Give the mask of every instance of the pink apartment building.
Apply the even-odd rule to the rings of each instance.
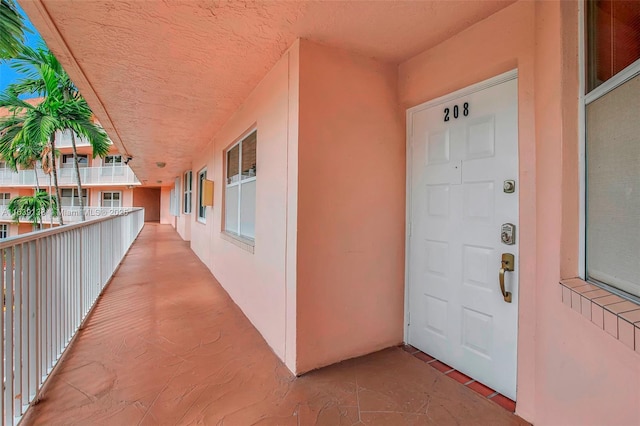
[[[161,213],[205,264],[292,373],[299,374],[404,342],[411,344],[516,401],[516,414],[533,423],[564,425],[640,424],[640,119],[640,3],[620,1],[227,2],[161,2],[20,0],[21,5],[80,89],[122,156],[133,158],[129,164],[144,186],[162,186]],[[134,196],[121,187],[123,199]],[[92,200],[100,197],[88,186]]]
[[[92,151],[88,141],[78,137],[76,141],[79,158],[80,176],[83,189],[83,202],[87,219],[101,217],[136,206],[145,208],[145,221],[171,223],[171,218],[168,213],[161,216],[161,197],[169,198],[170,192],[162,190],[159,184],[142,186],[129,166],[127,159],[120,154],[115,146],[111,146],[109,154],[102,158],[92,158]],[[54,193],[53,178],[38,169],[12,171],[5,162],[0,161],[0,238],[6,238],[33,231],[33,226],[27,219],[21,218],[19,223],[15,223],[6,207],[11,199],[19,195],[33,195],[36,185],[36,178],[41,189]],[[58,132],[55,149],[60,152],[57,160],[59,185],[61,189],[61,211],[65,224],[76,223],[81,220],[75,170],[73,166],[73,157],[70,134]],[[46,215],[43,219],[43,226],[59,225],[58,219]],[[0,117],[9,113],[5,110],[0,109]]]

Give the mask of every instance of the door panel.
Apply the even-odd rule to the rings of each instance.
[[[411,115],[410,159],[410,227],[408,281],[410,319],[408,341],[413,345],[505,395],[515,399],[516,385],[516,357],[518,300],[517,277],[518,245],[505,245],[500,240],[501,224],[508,223],[516,224],[516,244],[518,217],[518,191],[508,194],[503,192],[503,180],[518,178],[517,79],[512,79],[431,107],[414,110]],[[502,252],[515,254],[515,272],[507,272],[507,290],[513,293],[511,304],[505,302],[499,287],[498,277]]]

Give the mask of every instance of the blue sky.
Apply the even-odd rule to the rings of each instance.
[[[0,92],[4,91],[7,86],[18,79],[19,79],[19,75],[6,63],[0,63]],[[26,44],[31,47],[36,47],[43,43],[42,38],[28,19],[18,4],[18,9],[25,18],[25,22],[27,26],[32,32],[26,34]]]

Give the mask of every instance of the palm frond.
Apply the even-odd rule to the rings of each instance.
[[[35,79],[28,79],[24,78],[19,81],[15,83],[10,84],[6,89],[7,93],[15,96],[28,95],[33,94],[42,96],[46,94],[45,93],[46,88],[43,81],[37,78]]]
[[[54,117],[49,114],[44,113],[40,110],[36,109],[28,116],[23,125],[24,131],[24,137],[28,139],[32,143],[37,145],[46,143],[55,131],[59,129],[59,121]]]
[[[98,157],[104,157],[109,153],[110,145],[109,139],[105,131],[99,126],[89,120],[81,119],[69,123],[69,128],[78,135],[86,138],[89,142],[92,148],[92,154],[93,158]]]
[[[8,92],[0,93],[0,107],[6,108],[10,111],[15,114],[25,112],[22,110],[27,110],[35,108],[33,105],[20,99],[16,96]]]
[[[58,215],[58,206],[55,198],[50,196],[46,191],[39,190],[32,196],[17,196],[10,200],[7,208],[14,222],[17,223],[22,219],[30,220],[35,226],[39,223],[43,214],[50,210],[54,217]]]
[[[41,46],[35,49],[29,46],[23,46],[20,50],[19,54],[12,59],[9,63],[10,67],[20,74],[29,79],[35,79],[39,77],[39,69],[42,64],[49,62],[48,55],[49,52],[47,46]]]
[[[6,59],[15,57],[20,51],[25,39],[24,36],[25,32],[30,32],[25,26],[24,21],[17,9],[13,0],[0,0],[0,59]]]

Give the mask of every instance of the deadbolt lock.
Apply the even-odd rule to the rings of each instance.
[[[514,193],[515,191],[515,181],[513,180],[505,180],[503,184],[503,192],[506,193]]]
[[[515,243],[515,225],[510,223],[504,223],[501,228],[501,242],[507,245],[514,245]]]

